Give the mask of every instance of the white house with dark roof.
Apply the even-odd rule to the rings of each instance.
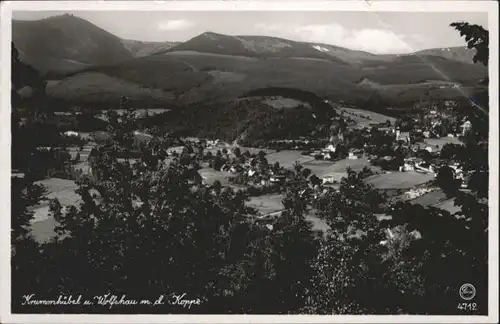
[[[353,160],[361,158],[363,154],[362,150],[356,149],[351,149],[349,152],[348,160],[349,159]]]
[[[466,120],[461,126],[462,132],[462,136],[464,136],[469,132],[472,130],[472,123],[468,120]]]

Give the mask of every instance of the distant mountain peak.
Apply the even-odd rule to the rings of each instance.
[[[108,64],[133,58],[133,56],[123,45],[120,38],[84,19],[70,14],[65,14],[38,20],[26,21],[12,20],[12,39],[18,49],[24,53],[26,62],[34,67],[43,74],[52,71],[59,71],[63,73],[81,69],[82,65],[97,65]]]
[[[196,37],[206,37],[214,40],[221,37],[230,37],[230,36],[213,32],[211,31],[206,31]]]
[[[210,31],[206,31],[201,34],[202,35],[212,36],[219,35],[223,35],[221,34]]]

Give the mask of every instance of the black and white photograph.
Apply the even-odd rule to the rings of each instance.
[[[169,323],[169,315],[189,323],[224,315],[225,321],[266,322],[266,317],[243,317],[239,315],[297,315],[302,323],[312,316],[319,322],[352,321],[379,322],[409,322],[412,317],[444,322],[498,323],[498,3],[491,1],[362,1],[328,2],[156,2],[12,2],[2,5],[2,123],[1,128],[2,170],[2,322],[53,323],[63,313],[67,321],[93,322],[86,315],[122,315],[120,323],[135,321],[131,314],[150,315]],[[277,317],[284,323],[296,317]],[[345,315],[364,315],[357,319]]]

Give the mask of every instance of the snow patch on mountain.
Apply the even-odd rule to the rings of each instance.
[[[313,45],[312,47],[317,50],[323,52],[329,52],[331,51],[327,48],[317,45]]]

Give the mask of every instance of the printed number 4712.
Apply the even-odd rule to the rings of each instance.
[[[466,311],[473,311],[477,310],[477,304],[475,303],[459,303],[457,307],[459,310]]]

